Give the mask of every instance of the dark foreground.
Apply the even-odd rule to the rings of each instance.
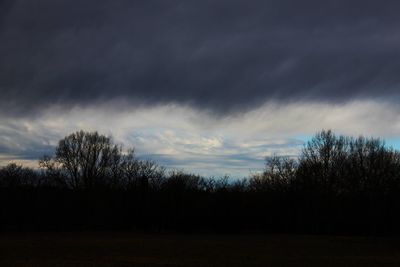
[[[400,240],[391,238],[339,237],[305,236],[271,235],[192,235],[170,234],[145,234],[100,232],[102,233],[34,233],[24,234],[20,233],[0,235],[0,266],[170,266],[342,266],[400,266]]]

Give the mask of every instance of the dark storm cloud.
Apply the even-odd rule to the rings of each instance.
[[[400,18],[400,1],[351,1],[347,0],[323,1],[231,1],[121,1],[93,0],[79,1],[53,0],[0,1],[0,108],[2,112],[31,113],[50,105],[85,105],[116,98],[135,104],[177,102],[221,112],[246,109],[267,100],[288,101],[303,99],[332,102],[361,98],[381,97],[386,98],[396,96],[400,85]]]

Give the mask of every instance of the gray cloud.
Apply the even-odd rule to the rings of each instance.
[[[50,155],[54,153],[54,145],[49,143],[48,138],[42,131],[40,134],[38,130],[32,131],[32,126],[26,123],[14,122],[5,120],[0,122],[0,163],[4,157],[4,159],[13,159],[36,160],[44,155]]]
[[[236,110],[243,111],[270,100],[285,102],[297,100],[339,102],[363,98],[392,98],[398,96],[400,60],[400,21],[399,17],[400,5],[399,1],[351,1],[347,0],[323,1],[231,1],[123,1],[89,0],[78,3],[64,0],[14,1],[0,1],[0,112],[9,112],[15,114],[30,114],[52,105],[91,105],[111,99],[122,99],[132,105],[152,103],[159,104],[174,102],[207,109],[222,114]]]
[[[240,178],[252,171],[263,169],[265,157],[273,154],[289,156],[298,156],[304,141],[309,140],[314,133],[323,129],[333,129],[336,133],[356,136],[360,134],[370,137],[381,137],[389,140],[388,144],[400,150],[400,108],[398,104],[375,101],[356,101],[340,105],[334,104],[291,103],[284,105],[270,103],[248,112],[226,116],[215,116],[207,112],[179,105],[163,105],[120,111],[111,110],[103,106],[86,108],[76,107],[68,111],[51,109],[33,118],[1,118],[0,123],[0,166],[12,161],[21,162],[37,168],[37,159],[46,154],[53,154],[58,141],[75,130],[96,131],[111,136],[117,144],[123,144],[125,148],[133,147],[140,158],[152,159],[169,168],[177,168],[205,175],[219,175],[230,174]]]

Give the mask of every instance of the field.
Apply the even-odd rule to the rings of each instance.
[[[264,235],[249,234],[245,235],[194,235],[172,234],[143,234],[116,232],[103,232],[75,233],[14,233],[0,234],[0,266],[101,266],[248,266],[364,266],[400,266],[400,240],[392,238],[339,237],[312,236]]]

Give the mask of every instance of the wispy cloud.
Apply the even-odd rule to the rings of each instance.
[[[3,118],[0,122],[0,152],[3,163],[8,159],[36,159],[42,154],[51,153],[59,139],[72,132],[81,129],[92,131],[96,130],[104,134],[112,136],[117,143],[123,144],[127,147],[135,147],[137,153],[140,157],[156,160],[170,168],[180,168],[207,175],[214,175],[232,174],[236,176],[247,175],[251,169],[256,171],[263,167],[264,157],[273,154],[292,156],[297,156],[305,138],[322,129],[332,128],[339,133],[355,135],[362,134],[370,136],[389,138],[393,144],[400,135],[400,111],[398,106],[390,102],[368,101],[356,101],[341,105],[301,102],[283,105],[271,102],[251,111],[229,116],[215,116],[211,113],[179,105],[165,105],[141,107],[134,108],[128,105],[107,104],[98,106],[76,107],[68,111],[56,107],[43,111],[40,116],[33,117]]]

